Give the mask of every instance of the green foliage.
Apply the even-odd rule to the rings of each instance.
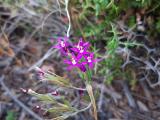
[[[2,1],[2,4],[6,7],[11,7],[12,6],[13,8],[13,4],[15,6],[21,6],[19,5],[24,4],[28,1],[26,0],[0,0],[1,3]]]
[[[160,31],[160,20],[158,20],[158,22],[156,24],[156,28],[158,31],[159,33]]]
[[[81,31],[76,30],[76,33],[80,33],[77,35],[83,35],[83,37],[87,38],[93,44],[101,43],[102,42],[102,40],[105,45],[106,52],[104,56],[101,56],[100,54],[96,55],[100,57],[108,56],[98,65],[102,69],[96,69],[100,75],[105,75],[107,83],[111,83],[116,77],[121,77],[128,80],[127,73],[122,73],[121,68],[120,68],[123,62],[122,58],[115,53],[116,49],[121,45],[125,46],[123,47],[131,48],[135,46],[141,46],[142,44],[137,43],[135,39],[135,41],[130,41],[126,39],[125,41],[121,42],[118,38],[119,34],[117,29],[115,25],[116,21],[123,20],[122,17],[124,17],[123,13],[128,15],[128,17],[123,21],[126,27],[131,28],[134,32],[136,29],[136,20],[137,18],[136,13],[140,13],[144,11],[146,15],[152,13],[156,16],[159,16],[155,19],[151,19],[145,18],[145,22],[149,25],[152,30],[146,29],[149,34],[149,36],[154,36],[154,37],[158,34],[154,31],[160,32],[160,23],[158,18],[159,18],[160,3],[158,1],[154,0],[131,0],[133,1],[127,0],[116,1],[114,0],[84,0],[83,2],[79,2],[79,0],[76,1],[76,2],[72,4],[73,7],[78,5],[79,12],[79,16],[80,16],[78,20],[79,24],[81,24]],[[143,17],[147,17],[142,15],[142,20],[143,22]],[[151,28],[155,27],[155,29],[154,30]],[[94,39],[93,41],[93,37],[94,35]]]
[[[71,113],[75,111],[76,111],[76,109],[72,107],[71,107],[70,103],[61,96],[61,102],[60,102],[54,98],[54,96],[50,94],[40,94],[32,90],[29,90],[28,93],[33,96],[34,96],[39,100],[47,105],[47,104],[51,104],[53,107],[48,108],[50,109],[44,108],[43,108],[45,111],[46,112],[52,113],[56,115],[54,116],[59,116],[64,114],[67,113],[71,112]]]
[[[46,105],[46,106],[42,105],[38,107],[40,107],[42,106],[45,113],[50,113],[51,117],[53,116],[53,120],[58,120],[62,119],[63,120],[71,116],[74,116],[80,112],[84,111],[89,108],[91,104],[87,107],[83,109],[79,109],[75,107],[71,107],[74,106],[70,103],[69,98],[68,100],[66,95],[65,98],[62,94],[59,96],[54,95],[51,93],[45,93],[41,94],[36,92],[29,88],[27,93],[35,97],[39,100]],[[51,83],[50,85],[52,85],[60,87],[68,88],[73,89],[80,90],[81,88],[74,87],[68,80],[69,79],[66,79],[57,75],[50,71],[44,71],[43,70],[44,74],[42,78],[43,83],[44,82]],[[88,80],[92,79],[91,78],[91,73],[89,70],[87,74],[86,72],[86,76],[88,75]],[[41,70],[41,69],[37,67],[37,70]],[[50,105],[50,108],[46,107],[48,105]],[[91,96],[90,96],[90,100],[91,98],[92,97],[93,100],[93,96]],[[89,96],[91,94],[88,92]],[[87,78],[85,79],[86,81],[87,79]],[[87,87],[86,90],[88,90]],[[91,93],[93,92],[91,91],[90,91]],[[87,81],[86,83],[88,83]],[[87,96],[88,98],[88,95]],[[92,100],[91,101],[92,103]]]
[[[132,87],[136,87],[135,86],[137,82],[136,76],[135,73],[132,68],[128,68],[127,71],[126,70],[124,74],[126,81],[127,79],[129,83]]]
[[[112,24],[111,23],[112,29],[111,33],[113,33],[113,34],[111,38],[108,42],[106,49],[107,49],[107,53],[112,56],[116,55],[115,54],[115,51],[117,48],[119,44],[118,35],[117,37],[117,32],[114,25]]]
[[[51,84],[52,84],[64,87],[70,87],[71,85],[68,79],[66,79],[57,75],[48,74],[44,77],[46,77],[46,81],[50,83]]]
[[[100,15],[101,13],[106,11],[106,9],[108,9],[112,7],[113,10],[115,8],[114,4],[114,0],[86,0],[86,1],[82,3],[83,13],[82,14],[86,15],[90,13],[92,13],[96,16]]]
[[[114,4],[114,0],[109,1],[111,0],[94,0],[92,1],[94,6],[95,14],[97,17],[100,13],[101,15],[101,12],[105,10],[107,8],[108,8]]]
[[[101,62],[102,68],[101,66],[101,70],[99,70],[99,73],[103,75],[106,75],[105,79],[106,77],[105,83],[107,84],[111,84],[113,79],[117,76],[119,75],[120,71],[120,67],[122,63],[122,61],[120,57],[116,54],[116,50],[119,45],[119,42],[117,34],[118,34],[118,33],[115,26],[112,23],[111,26],[112,30],[110,32],[112,37],[109,37],[107,40],[106,51],[105,55],[107,56],[106,59],[105,59]]]
[[[78,32],[76,30],[76,33],[80,33],[77,35],[82,35],[81,31],[82,33],[83,31],[83,36],[86,37],[96,36],[96,41],[100,40],[98,39],[105,40],[107,36],[108,37],[107,31],[110,30],[110,23],[112,23],[120,19],[123,12],[124,12],[127,14],[128,11],[132,9],[134,11],[133,14],[129,15],[127,20],[126,21],[127,24],[129,28],[134,26],[135,24],[136,26],[136,13],[134,12],[138,12],[142,10],[143,10],[156,13],[155,12],[156,9],[158,14],[158,8],[160,7],[160,3],[158,1],[154,0],[131,0],[133,1],[125,0],[120,1],[110,0],[84,0],[83,2],[79,2],[78,0],[75,2],[71,2],[73,3],[72,6],[78,6],[79,11],[79,20],[78,20],[82,25],[82,30]]]
[[[32,95],[36,97],[38,98],[36,99],[40,99],[38,100],[43,101],[49,103],[56,103],[56,101],[52,95],[46,94],[41,94],[34,92],[33,93],[29,93]]]
[[[12,111],[8,111],[7,114],[6,118],[4,119],[7,120],[16,120],[15,115],[16,114]]]
[[[134,81],[131,77],[133,75],[131,75],[127,72],[123,71],[122,73],[121,66],[123,63],[123,62],[122,58],[118,55],[117,56],[116,51],[120,44],[121,45],[122,45],[127,48],[137,46],[141,46],[141,44],[134,42],[127,41],[123,42],[120,42],[118,38],[118,33],[116,29],[116,26],[113,24],[111,24],[111,26],[112,30],[110,31],[109,32],[111,37],[110,37],[105,41],[107,41],[106,50],[105,56],[107,56],[106,59],[104,59],[101,63],[101,70],[100,68],[99,72],[101,75],[105,75],[105,83],[107,84],[111,84],[114,79],[119,78],[123,79],[127,79],[131,80],[131,83],[133,86],[135,78]],[[128,77],[129,75],[130,77]]]
[[[128,22],[128,24],[129,28],[134,27],[132,26],[136,25],[136,20],[135,16],[130,16]]]

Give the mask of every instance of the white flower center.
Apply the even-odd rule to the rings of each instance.
[[[63,41],[60,42],[61,47],[65,47],[65,45]]]
[[[79,49],[81,54],[82,52],[83,54],[84,50],[82,46],[81,45]]]
[[[87,60],[89,63],[92,62],[91,57],[87,57]]]
[[[80,45],[79,44],[76,46],[79,50],[80,49]]]
[[[72,64],[75,65],[76,63],[75,59],[73,57],[72,59]]]

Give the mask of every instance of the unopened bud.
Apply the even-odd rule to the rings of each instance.
[[[20,88],[20,89],[23,93],[27,93],[29,91],[23,88]]]
[[[40,109],[40,105],[39,107],[37,104],[36,109]]]
[[[31,89],[28,89],[28,93],[31,94],[37,93]]]
[[[51,94],[54,96],[58,96],[59,94],[57,91],[53,91]]]

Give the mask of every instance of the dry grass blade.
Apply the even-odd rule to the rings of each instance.
[[[48,74],[44,77],[47,77],[45,79],[48,83],[56,85],[63,87],[70,87],[71,85],[69,82],[69,80],[59,76],[55,75],[52,75]]]
[[[74,109],[70,107],[65,105],[66,106],[60,107],[54,107],[47,110],[47,112],[56,113],[61,114],[59,113],[69,112],[73,112],[74,110]]]
[[[95,99],[93,93],[92,87],[89,83],[88,85],[87,83],[86,88],[90,97],[93,108],[93,113],[95,120],[98,120],[97,115],[97,111]]]
[[[51,103],[56,103],[55,99],[54,98],[54,97],[48,94],[41,94],[34,92],[30,93],[32,92],[27,92],[30,94],[33,96],[34,96],[40,100],[44,102]]]

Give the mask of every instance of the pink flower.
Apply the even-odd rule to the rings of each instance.
[[[65,63],[69,65],[68,68],[68,70],[70,70],[74,68],[78,68],[77,67],[83,72],[87,71],[86,70],[85,66],[81,63],[79,63],[80,61],[79,57],[78,59],[73,53],[71,56],[71,60],[64,60],[64,64]]]
[[[81,37],[79,41],[79,42],[73,46],[68,41],[69,38],[67,37],[58,37],[58,44],[54,47],[57,48],[64,54],[71,59],[68,59],[64,60],[64,63],[68,64],[68,70],[70,70],[74,68],[79,68],[82,72],[86,72],[87,69],[86,68],[88,65],[88,68],[92,69],[94,65],[94,63],[98,61],[97,59],[94,59],[94,53],[90,53],[88,50],[88,49],[90,46],[89,42],[84,42]]]
[[[52,47],[56,48],[60,50],[62,54],[66,55],[68,51],[68,46],[70,46],[69,42],[68,41],[69,38],[66,36],[64,37],[58,37],[58,44],[55,46]]]
[[[85,66],[87,64],[91,70],[93,68],[94,64],[95,63],[99,61],[98,59],[94,59],[94,53],[90,53],[89,55],[85,56],[84,57],[86,61],[84,62]]]
[[[80,58],[84,55],[88,54],[90,53],[86,50],[88,49],[90,45],[89,42],[83,42],[82,39],[83,38],[81,38],[78,43],[79,44],[76,44],[74,48],[71,49],[78,54],[77,57]]]

